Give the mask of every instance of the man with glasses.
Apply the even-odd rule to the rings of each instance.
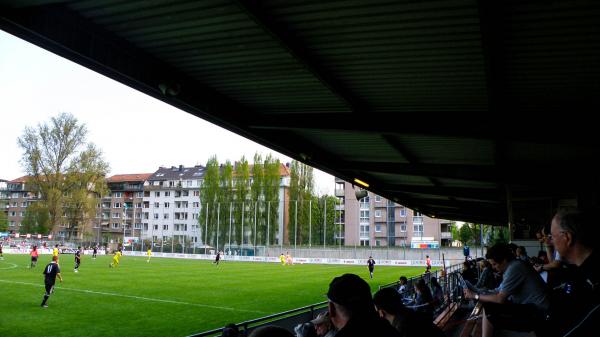
[[[554,246],[566,265],[561,271],[563,283],[553,289],[550,316],[550,335],[575,337],[589,335],[590,331],[596,330],[592,322],[598,322],[600,301],[599,291],[600,287],[599,261],[598,254],[595,250],[595,246],[598,239],[597,232],[598,224],[594,222],[593,216],[598,216],[599,212],[559,211],[551,221],[551,233]]]

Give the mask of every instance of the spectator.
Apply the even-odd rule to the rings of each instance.
[[[329,316],[328,312],[321,313],[314,319],[310,322],[314,325],[316,331],[316,335],[320,337],[334,337],[337,331],[334,328]]]
[[[344,275],[334,278],[330,284],[327,296],[329,300],[328,309],[332,323],[338,331],[336,337],[357,336],[373,336],[384,337],[399,336],[398,332],[394,329],[384,320],[380,318],[374,308],[370,287],[365,281],[355,274],[344,274]]]
[[[281,327],[277,326],[263,326],[253,330],[248,337],[295,337],[293,333]]]
[[[421,314],[407,308],[403,305],[401,296],[391,288],[383,288],[376,293],[374,297],[374,304],[381,318],[385,319],[398,331],[401,336],[406,337],[431,336],[435,337],[440,336],[444,336],[443,332],[433,324],[429,318]]]
[[[430,322],[434,321],[433,320],[433,297],[431,292],[429,288],[423,279],[419,279],[419,280],[415,286],[416,295],[415,302],[415,311],[422,313],[427,316]]]
[[[568,264],[564,270],[565,278],[563,283],[553,291],[550,315],[550,331],[558,336],[590,336],[596,329],[596,324],[599,320],[600,289],[599,260],[595,247],[598,239],[597,232],[597,225],[592,216],[597,216],[597,212],[587,213],[576,211],[558,212],[551,221],[551,234],[554,246],[560,255],[564,262]]]
[[[294,328],[295,336],[298,337],[316,337],[317,335],[315,326],[310,322],[305,322],[307,323],[302,323],[298,325]]]
[[[222,337],[239,337],[239,330],[236,324],[231,323],[224,326],[222,333]]]
[[[407,290],[407,285],[408,281],[406,277],[405,276],[401,276],[399,279],[398,293],[401,294],[405,293]]]
[[[432,295],[433,301],[432,303],[434,308],[436,308],[444,303],[444,295],[443,290],[436,277],[432,277],[430,281],[430,288]]]
[[[549,305],[549,300],[545,292],[545,286],[540,276],[529,266],[521,261],[517,261],[508,245],[498,244],[488,250],[486,257],[494,269],[503,274],[502,282],[494,294],[478,294],[468,289],[464,289],[466,299],[474,299],[484,303],[482,326],[482,337],[492,337],[495,329],[503,329],[529,332],[538,329],[541,325]]]
[[[471,262],[464,262],[463,265],[462,275],[463,279],[464,279],[474,285],[477,281],[477,271],[473,266]]]
[[[491,265],[486,259],[479,261],[480,275],[477,283],[475,287],[480,289],[487,290],[495,289],[497,285],[496,281],[494,277],[494,273]]]
[[[528,258],[526,248],[523,246],[518,246],[516,249],[516,258],[522,261],[527,262],[528,262]]]

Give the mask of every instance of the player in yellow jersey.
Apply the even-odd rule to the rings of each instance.
[[[53,252],[52,253],[53,257],[58,257],[59,253],[58,245],[57,243],[53,249]]]
[[[120,261],[120,257],[122,256],[121,250],[118,250],[114,255],[112,263],[110,264],[109,265],[110,268],[115,268],[119,265]]]
[[[151,256],[152,255],[151,248],[148,248],[147,253],[147,258],[148,256],[147,261],[149,263]]]
[[[283,253],[282,252],[279,258],[281,263],[281,265],[285,265],[286,263],[286,259]]]

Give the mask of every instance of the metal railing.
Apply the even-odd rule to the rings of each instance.
[[[271,315],[235,324],[240,331],[240,336],[248,336],[252,330],[265,325],[276,325],[287,329],[291,332],[296,325],[310,321],[319,313],[325,310],[328,302],[322,302],[299,308]],[[197,334],[189,335],[188,337],[218,336],[222,334],[223,328],[219,328]]]

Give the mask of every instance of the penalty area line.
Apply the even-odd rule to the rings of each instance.
[[[157,302],[190,306],[193,306],[205,308],[218,309],[230,311],[235,311],[255,313],[262,314],[267,314],[261,311],[240,309],[228,307],[208,305],[204,304],[193,303],[171,300],[152,298],[146,297],[105,292],[88,290],[84,289],[69,288],[63,287],[58,287],[54,289],[57,289],[78,292],[100,295],[128,298],[140,300]],[[27,282],[4,280],[0,279],[0,283],[10,283],[15,284],[28,285],[38,287],[45,287],[42,285]]]

